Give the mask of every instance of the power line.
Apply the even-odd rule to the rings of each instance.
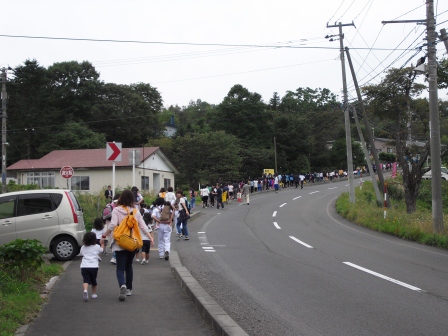
[[[211,43],[202,43],[180,42],[147,41],[129,40],[102,39],[80,38],[56,37],[40,36],[18,35],[12,35],[0,34],[0,37],[15,38],[37,39],[54,40],[76,41],[93,42],[127,43],[146,44],[178,45],[203,46],[212,46],[235,47],[243,47],[266,48],[272,48],[272,45],[241,44],[233,44]],[[339,48],[335,47],[319,47],[297,46],[283,45],[279,45],[275,48],[298,49],[316,49],[339,50]],[[388,51],[392,50],[404,50],[406,49],[378,48],[373,49],[376,50]],[[371,48],[351,48],[354,50],[367,50]]]

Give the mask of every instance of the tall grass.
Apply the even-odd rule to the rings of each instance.
[[[374,192],[373,186],[371,182],[365,182],[361,190],[356,188],[355,193],[356,203],[350,203],[348,193],[341,194],[336,203],[336,209],[338,213],[349,220],[362,226],[373,230],[390,234],[405,239],[418,242],[422,244],[444,248],[448,248],[448,229],[442,235],[432,233],[432,216],[430,206],[428,210],[427,199],[419,199],[417,205],[417,211],[412,214],[407,214],[405,204],[403,198],[395,199],[391,198],[391,207],[387,209],[387,216],[384,220],[384,210],[382,206],[378,206]],[[444,222],[447,223],[448,215],[444,213]]]

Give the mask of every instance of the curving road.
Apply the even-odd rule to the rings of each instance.
[[[252,195],[250,205],[234,203],[222,210],[197,208],[201,215],[189,224],[191,241],[173,242],[182,262],[209,293],[250,335],[448,335],[448,252],[405,241],[356,226],[336,215],[333,202],[341,192],[349,190],[346,181],[307,186],[303,189],[288,188],[276,193],[271,192]]]

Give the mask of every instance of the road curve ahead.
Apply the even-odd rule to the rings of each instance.
[[[224,210],[196,208],[201,213],[198,219],[189,224],[191,240],[175,242],[175,247],[183,263],[201,284],[240,326],[250,334],[259,335],[448,335],[448,252],[405,241],[356,226],[338,216],[334,209],[334,201],[341,192],[349,190],[346,181],[307,186],[303,189],[288,188],[276,193],[271,192],[251,195],[250,205],[239,203],[230,204]]]

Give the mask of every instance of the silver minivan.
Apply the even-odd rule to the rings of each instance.
[[[63,261],[71,260],[78,254],[81,246],[83,237],[86,231],[84,225],[83,212],[73,192],[68,190],[48,189],[31,190],[6,193],[0,195],[0,245],[6,244],[16,239],[37,239],[50,251],[51,251],[56,259]]]

